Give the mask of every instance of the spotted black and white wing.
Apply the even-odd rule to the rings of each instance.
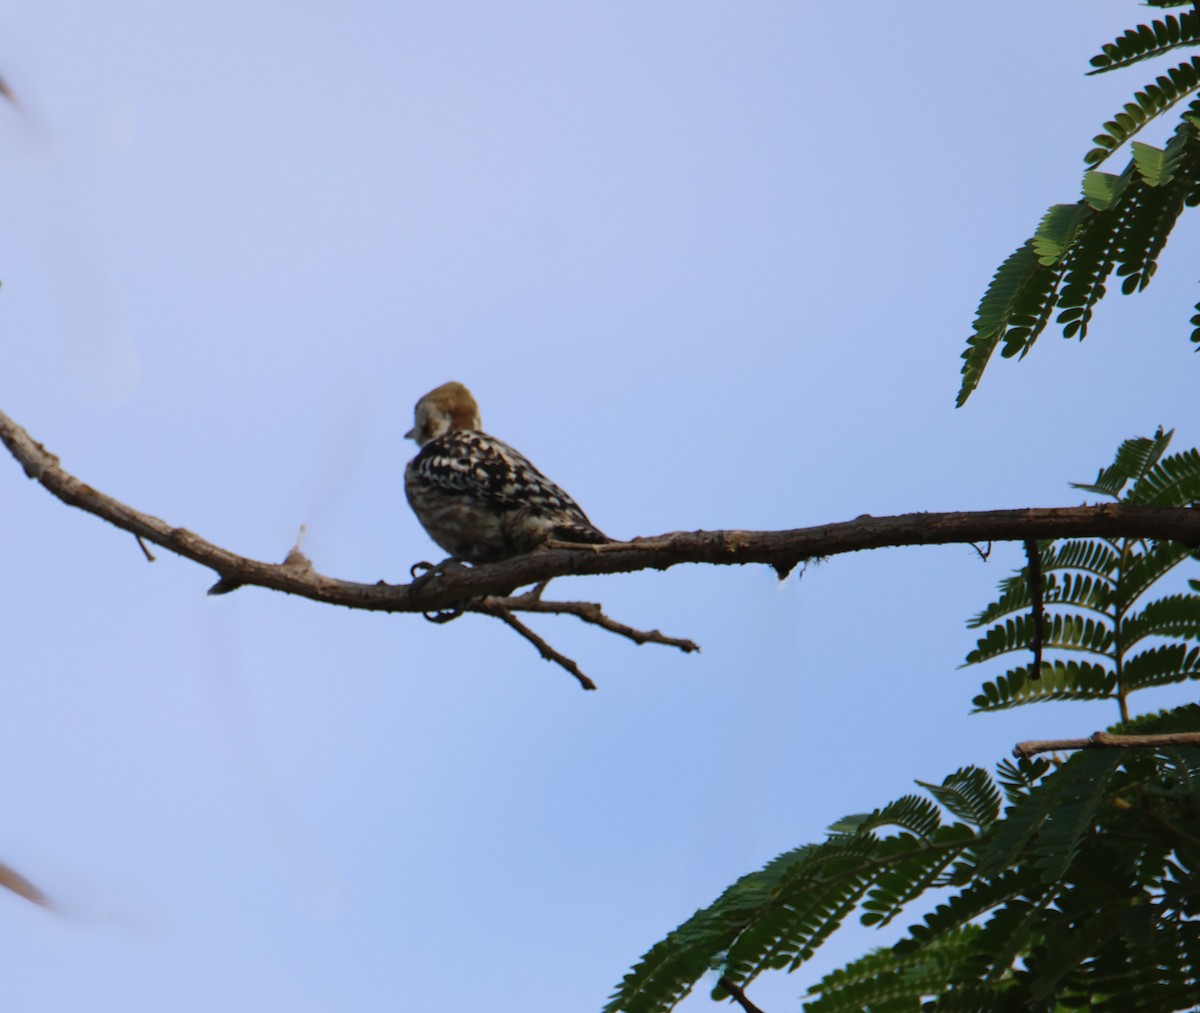
[[[406,468],[406,493],[416,515],[435,542],[454,556],[476,562],[495,560],[526,552],[548,539],[598,544],[610,540],[593,525],[572,498],[535,468],[523,455],[499,440],[475,430],[452,430],[427,443]]]

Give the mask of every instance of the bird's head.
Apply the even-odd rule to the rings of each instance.
[[[423,396],[417,403],[415,409],[415,427],[405,435],[422,446],[451,430],[481,430],[481,424],[478,407],[473,396],[465,386],[457,382],[450,382],[440,386]]]

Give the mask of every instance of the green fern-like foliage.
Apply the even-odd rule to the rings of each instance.
[[[810,1013],[941,1011],[1158,1011],[1195,1010],[1200,991],[1200,746],[1165,746],[1145,749],[1082,749],[1055,766],[1045,759],[1003,760],[993,774],[972,765],[874,811],[845,817],[830,827],[826,839],[788,851],[742,879],[648,950],[613,993],[604,1013],[667,1013],[708,976],[713,1000],[729,1000],[728,982],[744,990],[763,972],[799,970],[849,917],[877,928],[912,920],[897,942],[869,953],[811,985],[802,1007]],[[1192,579],[1188,591],[1165,591],[1163,580],[1200,553],[1174,543],[1129,539],[1080,539],[1040,544],[1045,611],[1043,671],[1034,681],[1027,661],[987,684],[975,703],[982,711],[1054,699],[1117,699],[1124,719],[1110,731],[1127,734],[1200,733],[1200,704],[1128,719],[1124,700],[1134,691],[1200,676],[1200,580]],[[1093,481],[1076,487],[1126,504],[1200,506],[1200,452],[1168,455],[1172,433],[1160,430],[1153,437],[1127,440]],[[1030,595],[1024,570],[1003,581],[1000,595],[970,622],[982,633],[968,665],[1031,651]],[[919,900],[923,916],[904,915]]]
[[[948,777],[946,790],[970,799],[961,810],[974,812],[973,821],[943,822],[941,807],[921,796],[909,795],[871,814],[848,817],[833,826],[828,840],[789,851],[731,886],[711,907],[701,910],[643,956],[605,1008],[608,1013],[647,1013],[672,1009],[710,968],[716,967],[736,982],[747,982],[766,969],[796,970],[859,905],[868,924],[887,924],[913,898],[944,877],[988,821],[995,821],[999,811],[998,793],[985,772],[969,768]]]
[[[1065,338],[1085,338],[1096,305],[1106,295],[1114,274],[1126,295],[1148,286],[1169,236],[1184,209],[1200,204],[1200,101],[1187,101],[1172,139],[1162,148],[1132,140],[1143,128],[1200,91],[1200,56],[1192,56],[1159,74],[1107,121],[1086,155],[1081,201],[1050,207],[1032,236],[1001,265],[981,300],[963,355],[962,381],[957,400],[960,407],[975,390],[997,347],[1003,357],[1024,357],[1046,328],[1057,323]],[[1200,46],[1200,13],[1190,4],[1163,2],[1149,5],[1161,8],[1186,6],[1194,8],[1137,25],[1109,43],[1091,61],[1093,75],[1118,70],[1185,48]],[[1098,166],[1128,144],[1131,158],[1120,175],[1101,171]],[[1200,302],[1192,322],[1191,340],[1200,346]]]
[[[834,929],[855,912],[865,925],[885,925],[917,898],[936,890],[944,899],[890,947],[878,949],[819,980],[809,991],[803,1008],[810,1013],[848,1013],[865,1010],[1055,1010],[1084,1006],[1101,1011],[1193,1009],[1200,980],[1200,749],[1165,749],[1149,751],[1090,750],[1078,752],[1054,770],[1046,760],[1004,761],[993,776],[975,766],[957,771],[938,785],[922,785],[933,798],[909,795],[870,814],[849,817],[831,827],[827,840],[788,852],[741,880],[651,949],[625,978],[605,1008],[606,1013],[666,1013],[708,973],[716,972],[715,1000],[729,997],[718,981],[725,978],[744,988],[766,969],[796,970]],[[1195,705],[1141,719],[1121,729],[1136,732],[1200,731],[1200,707]]]
[[[1032,672],[1033,621],[1027,567],[1001,582],[1000,595],[968,623],[983,632],[965,664],[976,665],[1013,657],[1020,662],[984,684],[973,703],[978,710],[997,710],[1045,700],[1111,699],[1119,702],[1123,717],[1128,715],[1127,696],[1145,688],[1200,678],[1200,647],[1188,643],[1200,640],[1200,596],[1190,592],[1168,593],[1158,591],[1161,581],[1179,565],[1200,555],[1179,543],[1126,539],[1085,539],[1043,543],[1038,547],[1044,582],[1043,660],[1040,673]],[[1152,438],[1131,439],[1122,444],[1112,465],[1101,470],[1093,482],[1074,487],[1126,503],[1165,506],[1188,506],[1200,503],[1200,454],[1195,449],[1165,457],[1173,433],[1160,431]]]
[[[1200,23],[1194,10],[1178,16],[1170,15],[1127,31],[1111,43],[1102,46],[1102,52],[1091,59],[1092,74],[1102,73],[1161,55],[1171,50],[1200,41]],[[1189,2],[1170,5],[1175,6],[1192,6]]]

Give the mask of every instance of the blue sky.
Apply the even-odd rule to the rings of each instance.
[[[1023,366],[997,363],[965,410],[953,410],[961,347],[986,280],[1051,203],[1073,199],[1091,134],[1152,72],[1085,79],[1086,58],[1146,11],[1127,1],[1004,4],[614,3],[42,3],[0,10],[0,68],[22,105],[0,110],[0,405],[87,483],[247,556],[281,560],[302,524],[317,569],[345,579],[402,581],[413,561],[438,558],[402,498],[413,402],[449,378],[473,388],[487,429],[524,451],[617,538],[696,528],[782,528],[905,511],[1070,504],[1123,438],[1175,425],[1180,449],[1200,441],[1187,319],[1195,299],[1196,240],[1180,230],[1147,294],[1104,304],[1083,347],[1046,335]],[[955,670],[974,641],[964,626],[1019,556],[1000,546],[985,566],[969,547],[894,550],[834,559],[781,586],[768,569],[697,568],[557,582],[558,595],[603,601],[614,617],[701,641],[697,657],[617,641],[567,620],[534,624],[600,683],[589,695],[499,624],[474,615],[440,628],[413,616],[358,615],[252,588],[210,600],[211,573],[165,554],[148,565],[132,538],[53,500],[11,465],[0,470],[6,596],[0,758],[7,771],[0,854],[62,903],[54,916],[0,895],[8,1010],[595,1010],[640,953],[735,878],[849,813],[869,809],[967,762],[994,764],[1017,739],[1092,732],[1116,714],[1083,704],[969,716],[980,674]],[[806,972],[761,980],[750,994],[771,1013],[791,1009],[814,976],[886,937],[852,929]],[[702,988],[682,1009],[711,1007]]]

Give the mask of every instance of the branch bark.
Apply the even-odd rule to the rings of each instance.
[[[679,532],[595,546],[553,542],[532,553],[494,564],[436,572],[406,584],[362,584],[321,575],[298,553],[280,565],[249,559],[221,547],[192,532],[135,509],[87,485],[63,469],[59,461],[10,418],[0,412],[0,438],[26,472],[56,497],[162,548],[212,569],[224,584],[256,585],[342,607],[389,612],[428,612],[459,607],[466,601],[492,595],[507,596],[511,590],[555,577],[660,570],[684,563],[771,565],[783,576],[804,560],[886,547],[1077,537],[1146,537],[1200,546],[1200,510],[1109,504],[1090,506],[908,514],[889,517],[860,516],[855,520],[780,531],[727,530]]]
[[[1099,731],[1086,738],[1050,740],[1030,740],[1018,743],[1012,753],[1018,758],[1028,758],[1043,752],[1104,748],[1156,748],[1166,746],[1200,746],[1200,732],[1186,732],[1139,735],[1116,735]]]

